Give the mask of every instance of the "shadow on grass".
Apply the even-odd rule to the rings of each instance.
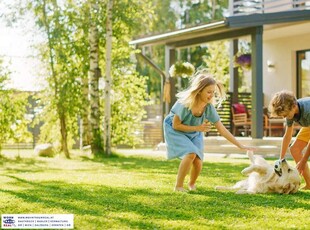
[[[203,189],[198,192],[189,194],[160,192],[147,188],[143,189],[139,188],[121,188],[104,186],[79,184],[72,184],[58,181],[36,182],[26,180],[16,176],[6,176],[14,180],[14,185],[20,187],[28,187],[28,190],[10,190],[0,189],[0,192],[12,195],[30,204],[39,204],[47,208],[57,208],[69,213],[80,215],[89,215],[98,217],[111,216],[111,213],[134,213],[147,219],[176,220],[190,220],[195,216],[201,216],[207,219],[220,219],[224,218],[223,213],[227,216],[235,217],[254,217],[256,214],[251,212],[253,207],[265,207],[294,209],[299,208],[307,210],[310,208],[307,203],[310,197],[309,193],[300,192],[294,195],[281,195],[273,194],[251,195],[237,195],[232,192],[221,192],[213,190]],[[123,221],[119,217],[115,217],[119,221]],[[136,223],[141,227],[141,221]],[[131,224],[135,225],[134,220]],[[144,226],[147,227],[155,227],[153,226]]]
[[[46,169],[41,165],[47,165],[47,163],[41,160],[34,158],[23,158],[19,157],[13,158],[9,158],[2,156],[1,158],[0,165],[2,168],[2,170],[4,170],[9,173],[16,173],[35,172],[42,172]],[[39,162],[40,166],[36,164],[38,164]]]
[[[108,166],[115,167],[123,170],[145,172],[145,173],[156,172],[165,174],[169,174],[176,175],[177,173],[180,162],[180,159],[166,160],[166,159],[146,157],[140,156],[127,156],[114,154],[110,157],[106,158],[99,158],[91,159],[84,156],[83,161],[88,161],[92,162],[101,163]],[[205,174],[209,177],[213,177],[215,178],[219,177],[228,178],[227,182],[231,182],[234,177],[229,175],[233,175],[242,176],[241,172],[244,168],[250,165],[246,163],[240,163],[236,164],[232,163],[222,163],[224,162],[214,163],[204,162],[202,174]]]
[[[178,165],[179,167],[180,160],[176,159],[172,160],[168,160],[156,158],[147,157],[139,156],[126,156],[114,154],[112,156],[108,157],[90,159],[92,158],[83,157],[83,161],[88,161],[92,162],[101,163],[105,165],[118,168],[124,170],[144,172],[149,172],[153,170],[156,171],[161,172],[165,174],[175,174],[177,171]]]

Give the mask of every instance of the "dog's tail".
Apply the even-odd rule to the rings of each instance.
[[[243,189],[247,189],[248,185],[248,179],[243,180],[239,181],[234,185],[232,186],[217,186],[216,185],[215,190],[234,190]]]

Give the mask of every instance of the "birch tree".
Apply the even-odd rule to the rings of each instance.
[[[111,104],[110,100],[111,94],[111,86],[112,82],[111,71],[112,59],[111,61],[112,51],[112,18],[113,0],[108,0],[107,9],[106,32],[107,30],[106,43],[106,71],[105,92],[105,146],[106,154],[109,155],[111,154],[111,124],[110,119],[111,121]]]
[[[90,109],[88,95],[89,97],[88,77],[83,77],[82,80],[82,97],[84,102],[84,106],[81,109],[80,132],[80,148],[82,148],[91,144],[91,129],[89,119]]]
[[[103,150],[100,127],[100,113],[99,106],[100,108],[99,97],[99,79],[101,76],[101,71],[99,65],[99,35],[97,25],[96,16],[98,13],[98,4],[96,0],[91,2],[90,13],[90,26],[89,33],[90,55],[89,84],[89,89],[90,111],[90,121],[92,137],[91,142],[91,149],[93,154],[99,155]]]

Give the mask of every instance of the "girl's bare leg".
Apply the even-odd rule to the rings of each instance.
[[[196,155],[196,157],[193,162],[193,165],[191,169],[190,180],[188,185],[190,190],[194,190],[196,189],[195,184],[198,177],[199,176],[202,169],[202,160],[198,157]]]
[[[189,171],[192,165],[192,164],[196,157],[196,155],[195,153],[191,153],[187,155],[182,159],[182,160],[179,166],[178,172],[177,179],[175,187],[175,191],[183,191],[184,189],[184,182],[185,178]]]

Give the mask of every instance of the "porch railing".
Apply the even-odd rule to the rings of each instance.
[[[276,12],[291,11],[310,9],[310,1],[308,0],[230,0],[229,2],[230,16],[238,15],[253,14],[259,14]]]
[[[222,103],[221,107],[217,109],[217,111],[220,117],[223,124],[226,128],[232,132],[232,116],[231,112],[232,100],[232,93],[230,92],[229,91],[226,95],[226,100]],[[247,109],[250,110],[251,110],[252,105],[251,104],[251,93],[241,92],[243,93],[238,93],[238,102],[243,104],[246,105]],[[207,135],[212,136],[218,136],[219,134],[215,127],[212,127],[212,128],[209,133],[205,134]]]

